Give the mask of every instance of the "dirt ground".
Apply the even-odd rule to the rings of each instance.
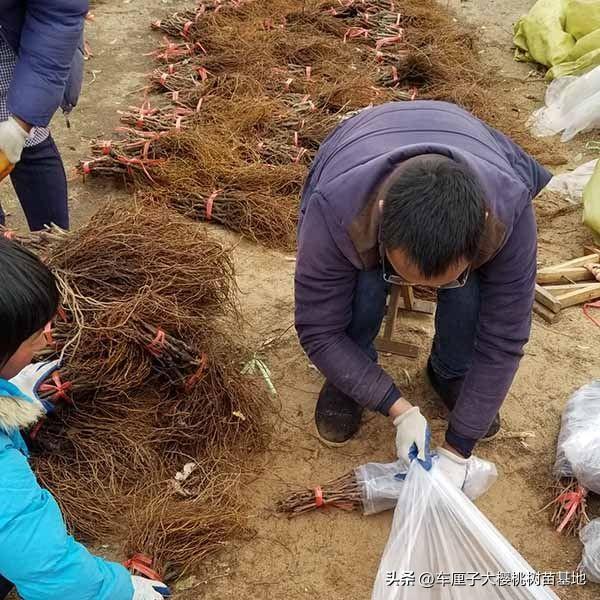
[[[273,514],[272,505],[287,489],[298,485],[322,483],[364,462],[394,460],[393,426],[383,416],[369,415],[358,437],[343,449],[330,449],[320,444],[313,434],[313,409],[322,378],[307,361],[291,328],[266,356],[278,391],[275,435],[270,452],[259,460],[266,469],[247,489],[255,535],[248,541],[230,543],[196,580],[184,582],[194,587],[176,594],[178,600],[244,598],[250,600],[320,598],[328,600],[363,600],[368,598],[390,527],[392,514],[366,517],[338,512],[314,514],[291,521]],[[527,450],[514,440],[496,441],[478,447],[477,454],[497,464],[500,480],[477,505],[538,571],[570,571],[576,568],[581,552],[579,541],[558,535],[549,523],[548,514],[537,512],[550,499],[551,469],[562,408],[572,391],[600,374],[600,333],[577,307],[564,311],[559,322],[549,325],[535,317],[530,343],[502,412],[505,430],[535,432]],[[95,20],[88,25],[88,37],[95,56],[87,63],[86,86],[80,106],[72,116],[69,130],[60,115],[55,118],[54,131],[69,171],[85,154],[91,137],[108,137],[117,123],[117,109],[134,103],[152,62],[144,54],[152,50],[158,37],[147,28],[151,19],[189,4],[190,0],[106,0],[94,5]],[[234,251],[250,343],[257,345],[284,330],[293,323],[293,258],[243,242]],[[537,75],[527,77],[533,67],[512,62],[511,33],[513,22],[533,4],[533,0],[450,1],[459,18],[467,20],[480,29],[484,61],[501,74],[525,115],[543,100],[544,86]],[[422,374],[433,329],[431,317],[409,317],[399,332],[422,348],[417,361],[382,356],[382,363],[403,387],[409,399],[420,405],[432,424],[435,438],[443,439],[444,418]],[[580,209],[560,217],[540,219],[540,261],[545,262],[576,257],[589,237],[580,223]],[[84,184],[74,175],[70,189],[73,223],[82,223],[104,200],[127,195],[112,184]],[[598,598],[600,587],[589,586],[557,589],[558,596],[575,600]],[[3,204],[12,214],[9,223],[16,226],[24,222],[8,184],[0,188]],[[580,141],[566,146],[570,167],[591,159]],[[216,230],[225,241],[237,241],[233,235]],[[547,214],[544,196],[535,203]]]

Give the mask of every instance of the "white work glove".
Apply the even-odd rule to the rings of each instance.
[[[132,600],[162,600],[166,598],[170,598],[171,594],[170,590],[164,583],[138,576],[132,575],[131,577],[134,593]]]
[[[54,407],[51,403],[41,399],[38,394],[40,385],[55,371],[59,369],[61,365],[60,359],[52,361],[46,361],[30,364],[20,371],[16,376],[8,381],[14,385],[24,394],[43,409],[46,414]]]
[[[4,153],[11,164],[15,164],[20,160],[24,145],[29,136],[28,132],[23,129],[12,116],[8,120],[0,122],[0,150]]]
[[[398,458],[403,461],[408,465],[413,458],[418,458],[422,465],[428,470],[431,466],[431,458],[429,445],[430,441],[430,432],[427,421],[422,415],[418,407],[414,406],[394,419],[393,423],[396,428],[396,448]]]
[[[443,471],[446,476],[456,488],[462,490],[466,480],[469,461],[470,460],[456,454],[442,447],[438,447],[435,452],[438,456],[437,464],[439,469]]]

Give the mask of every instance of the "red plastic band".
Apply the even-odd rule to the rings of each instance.
[[[200,364],[198,368],[195,373],[191,375],[185,383],[185,390],[188,392],[192,390],[195,386],[204,376],[204,372],[206,368],[208,358],[206,353],[202,353],[200,357]]]
[[[413,101],[414,101],[417,96],[417,89],[418,88],[414,87],[409,90],[409,91],[411,94],[410,100]]]
[[[207,200],[206,203],[206,218],[209,222],[212,218],[212,213],[214,202],[214,201],[219,194],[223,190],[214,190]]]
[[[168,73],[162,73],[160,77],[160,83],[164,86],[169,75]]]
[[[396,66],[392,66],[391,68],[392,74],[392,79],[394,83],[398,82],[399,80],[398,74],[398,70]]]
[[[171,75],[175,73],[175,65],[173,64],[169,64],[168,67],[168,73],[171,74]]]
[[[102,154],[105,155],[109,155],[111,151],[112,147],[112,141],[110,140],[106,140],[102,142]]]
[[[141,574],[149,579],[156,581],[161,581],[162,579],[160,574],[152,568],[152,559],[146,555],[140,554],[136,554],[122,564],[131,572],[134,573],[136,572]]]
[[[299,163],[302,158],[307,151],[307,149],[305,148],[301,148],[297,156],[295,157],[294,162],[295,163]]]
[[[157,332],[155,338],[149,343],[145,347],[153,356],[158,357],[162,354],[164,348],[165,338],[165,332],[161,329],[157,327]]]
[[[148,157],[148,154],[152,140],[148,140],[144,145],[143,147],[142,156],[145,161]]]
[[[395,36],[391,36],[378,39],[375,46],[376,50],[380,50],[382,47],[392,45],[398,43],[403,40],[404,36],[403,32],[401,29],[399,34]]]
[[[53,338],[52,331],[53,333],[52,323],[51,321],[46,324],[46,325],[43,332],[46,339],[47,345],[53,345],[56,343]]]
[[[203,82],[206,81],[210,73],[207,69],[201,66],[197,69],[198,74]]]
[[[189,36],[189,32],[190,28],[194,25],[194,22],[192,21],[187,21],[184,25],[183,27],[182,34],[184,38],[187,38]]]
[[[65,311],[63,307],[61,306],[59,306],[57,310],[57,315],[62,321],[66,322],[67,320],[67,316]]]
[[[71,403],[71,400],[67,393],[72,387],[72,382],[62,382],[58,371],[55,371],[51,376],[53,383],[44,383],[39,386],[39,390],[42,392],[53,392],[51,398],[54,400],[63,400],[68,403]]]
[[[299,147],[299,133],[300,132],[296,131],[294,133],[294,146]]]
[[[171,93],[172,97],[172,99],[175,103],[176,102],[179,100],[179,91],[175,91]]]
[[[15,236],[15,231],[9,230],[5,230],[3,233],[3,237],[8,240],[14,240]]]
[[[181,131],[181,125],[183,117],[182,116],[178,116],[176,119],[175,125],[175,129],[179,131],[180,129]]]
[[[583,312],[585,316],[597,326],[600,327],[600,322],[590,313],[590,309],[595,308],[600,308],[600,301],[593,302],[584,304],[583,308]]]
[[[365,28],[357,27],[351,27],[345,32],[343,40],[345,44],[348,39],[364,36],[366,38],[368,38],[369,30]]]
[[[317,485],[314,489],[315,501],[315,506],[318,508],[323,507],[325,504],[323,497],[323,491],[321,487]]]
[[[90,174],[91,172],[90,165],[90,161],[84,161],[82,164],[82,169],[84,174]]]
[[[562,531],[573,517],[578,507],[583,504],[587,495],[587,490],[579,485],[576,491],[565,492],[560,495],[557,499],[558,502],[563,505],[564,509],[568,511],[567,514],[557,529],[558,534]]]

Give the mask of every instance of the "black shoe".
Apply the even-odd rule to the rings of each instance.
[[[428,380],[436,393],[450,412],[453,410],[461,390],[463,382],[463,378],[457,378],[449,379],[443,378],[436,374],[431,363],[431,358],[429,358],[427,363],[426,372]],[[500,416],[498,412],[495,417],[487,433],[481,439],[481,441],[488,441],[492,439],[497,435],[501,427]]]
[[[346,443],[359,431],[363,408],[348,396],[340,391],[330,383],[326,381],[319,394],[315,412],[315,422],[318,434],[322,441],[328,445],[338,446]]]

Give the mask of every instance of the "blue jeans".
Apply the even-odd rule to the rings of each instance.
[[[436,374],[442,379],[450,380],[464,377],[470,368],[477,328],[480,298],[477,272],[472,272],[464,287],[447,290],[439,290],[435,321],[435,333],[431,353],[431,364]],[[348,336],[364,350],[373,361],[377,361],[377,353],[374,346],[374,341],[378,334],[383,320],[389,286],[384,280],[381,269],[369,271],[360,271],[354,295],[352,321],[347,330]]]
[[[21,159],[16,165],[10,176],[14,188],[27,220],[30,230],[35,231],[43,229],[45,225],[53,223],[67,230],[69,225],[67,185],[66,177],[61,157],[51,135],[46,140],[34,146],[24,148]],[[0,207],[0,225],[4,225],[5,221],[4,213]]]

